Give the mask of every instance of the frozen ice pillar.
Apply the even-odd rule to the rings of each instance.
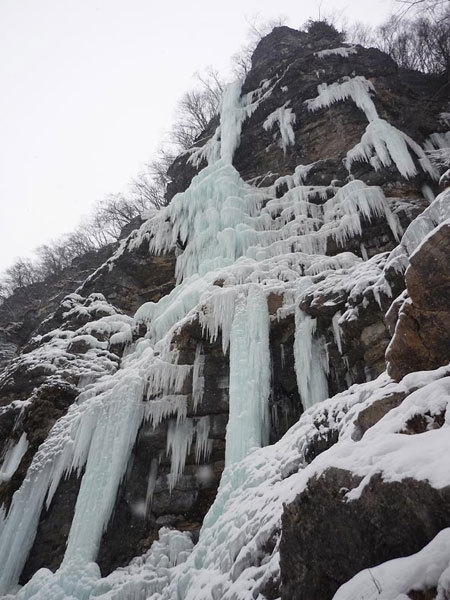
[[[268,403],[270,388],[269,314],[265,295],[257,285],[249,287],[247,297],[243,294],[236,299],[235,313],[231,328],[230,343],[230,371],[229,416],[226,435],[226,451],[225,464],[228,466],[243,459],[252,448],[264,446],[268,441],[269,420]]]
[[[295,333],[294,352],[296,373],[298,388],[302,403],[305,410],[309,408],[315,404],[324,400],[328,397],[328,385],[327,380],[328,362],[326,354],[321,346],[319,340],[315,338],[316,324],[316,319],[312,318],[297,307],[295,313]]]

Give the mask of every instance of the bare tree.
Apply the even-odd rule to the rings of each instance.
[[[12,290],[30,285],[37,282],[40,278],[39,268],[34,264],[32,260],[20,258],[13,263],[13,265],[6,270],[6,275],[3,290],[4,294],[8,290]]]
[[[206,128],[211,119],[218,114],[219,108],[225,85],[224,82],[217,72],[210,67],[203,73],[196,73],[195,75],[197,86],[183,95],[177,105],[176,112],[176,119],[169,134],[169,140],[174,146],[175,151],[183,151],[188,149],[192,146],[194,141]]]
[[[375,33],[373,27],[365,23],[360,22],[356,22],[344,27],[346,41],[352,44],[358,44],[365,47],[368,47],[376,45]]]
[[[244,79],[248,73],[251,67],[251,58],[256,47],[263,37],[267,35],[276,27],[282,26],[286,24],[287,18],[284,14],[272,19],[266,20],[261,19],[260,15],[255,15],[249,20],[247,20],[248,24],[247,43],[241,47],[239,51],[233,55],[231,60],[233,73],[238,79]]]
[[[346,39],[352,43],[358,43],[365,46],[374,46],[387,53],[403,68],[437,74],[450,73],[450,7],[436,0],[397,0],[409,6],[418,5],[431,8],[428,12],[422,11],[409,19],[404,16],[392,15],[385,23],[374,29],[360,23],[356,23],[346,28]]]
[[[445,8],[448,4],[448,0],[396,0],[396,1],[400,8],[400,11],[397,11],[399,16],[403,16],[409,11],[413,11],[419,14],[426,13],[431,14],[435,14],[436,11],[440,11]]]

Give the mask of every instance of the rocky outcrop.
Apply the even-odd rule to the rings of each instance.
[[[22,288],[17,288],[11,296],[0,305],[0,365],[6,366],[9,359],[17,354],[23,345],[27,343],[41,323],[55,311],[65,296],[73,292],[88,276],[111,256],[115,249],[115,245],[111,244],[97,251],[91,251],[80,257],[75,258],[70,266],[62,270],[60,274],[48,277],[44,282],[38,282]],[[7,354],[2,356],[2,337],[4,341],[3,344],[8,344]]]
[[[243,93],[251,92],[265,85],[264,101],[259,104],[243,124],[241,142],[232,162],[244,179],[265,186],[272,184],[278,177],[292,174],[298,165],[308,165],[308,171],[304,175],[305,185],[327,185],[333,180],[345,181],[349,175],[343,163],[347,152],[359,142],[367,124],[363,112],[354,108],[351,103],[337,103],[312,113],[306,108],[305,101],[316,96],[318,84],[331,84],[362,73],[376,88],[375,102],[379,115],[420,143],[439,128],[439,115],[446,101],[445,92],[438,77],[417,73],[412,77],[400,70],[391,58],[374,48],[366,49],[359,45],[347,60],[342,55],[330,53],[324,58],[321,51],[345,46],[334,28],[325,26],[319,31],[307,33],[284,27],[276,27],[271,34],[261,40],[252,57],[252,67],[243,85]],[[398,198],[424,206],[421,191],[422,183],[429,178],[423,175],[407,180],[400,176],[394,166],[374,170],[368,163],[359,161],[352,165],[352,175],[370,185],[381,185],[388,198]],[[284,146],[275,127],[263,126],[273,112],[283,106],[290,108],[297,118],[293,124],[294,142]],[[206,165],[204,161],[195,169],[189,154],[179,156],[171,172],[173,184],[169,195],[185,190],[196,171]],[[201,148],[214,133],[217,124],[214,120],[200,138],[197,145]]]
[[[394,334],[386,356],[389,367],[389,372],[394,379],[399,380],[406,374],[415,371],[433,369],[447,363],[450,356],[450,322],[449,318],[450,296],[450,268],[448,258],[450,254],[450,224],[444,223],[425,240],[420,247],[410,258],[410,265],[406,273],[406,284],[409,295],[400,308]]]
[[[0,374],[0,428],[3,442],[9,439],[17,441],[25,432],[28,446],[13,476],[0,484],[0,499],[4,506],[9,506],[13,494],[21,485],[37,449],[45,440],[54,424],[64,415],[86,385],[105,374],[113,372],[119,367],[120,355],[107,350],[109,337],[116,332],[116,328],[126,327],[120,312],[109,304],[102,295],[96,294],[86,298],[73,294],[63,300],[57,311],[40,326],[46,331],[50,322],[56,328],[31,339],[20,356],[12,360],[7,368]],[[119,323],[107,327],[94,325],[103,318],[109,319],[116,314]],[[55,526],[55,539],[59,536],[60,527]]]
[[[100,292],[113,304],[129,315],[133,315],[142,304],[149,301],[156,302],[169,293],[175,287],[175,266],[176,258],[173,252],[158,256],[149,255],[148,248],[143,244],[139,247],[130,249],[128,240],[123,243],[125,247],[120,249],[112,258],[93,273],[78,289],[79,293],[86,296],[93,292]]]
[[[321,477],[310,481],[307,490],[285,509],[282,520],[283,530],[280,547],[281,587],[281,600],[299,600],[307,597],[313,600],[331,599],[339,587],[361,571],[391,559],[412,554],[423,548],[441,530],[450,526],[450,489],[437,490],[426,483],[405,478],[400,482],[384,482],[380,476],[374,475],[357,500],[346,500],[346,493],[357,486],[361,479],[346,471],[331,469]]]

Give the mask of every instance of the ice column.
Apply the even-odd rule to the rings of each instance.
[[[240,99],[241,84],[239,80],[228,85],[224,93],[222,101],[220,118],[221,138],[220,157],[227,163],[231,163],[235,150],[239,144],[242,125],[245,115]]]
[[[230,337],[230,381],[229,418],[226,435],[226,467],[239,461],[247,455],[252,448],[262,446],[268,442],[269,417],[268,412],[268,401],[270,389],[269,316],[265,294],[255,285],[249,288],[247,298],[243,295],[237,299]]]
[[[319,341],[313,337],[316,329],[316,320],[305,314],[298,306],[295,313],[295,331],[294,354],[297,381],[299,393],[305,410],[328,397],[328,386],[326,374],[327,366],[328,368],[326,357]]]

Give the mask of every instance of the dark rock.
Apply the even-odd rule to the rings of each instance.
[[[285,508],[282,519],[282,535],[280,547],[281,589],[281,600],[299,600],[305,598],[312,600],[330,600],[339,587],[360,571],[377,565],[391,559],[412,554],[420,550],[441,530],[450,525],[450,488],[436,490],[425,482],[405,479],[400,482],[384,482],[379,475],[373,476],[358,500],[346,501],[344,493],[358,485],[360,479],[348,472],[336,469],[329,469],[321,477],[309,481],[307,489]]]
[[[6,328],[8,332],[8,341],[20,347],[25,344],[44,320],[57,309],[64,297],[75,290],[89,275],[110,257],[116,246],[112,244],[95,251],[91,251],[80,257],[75,258],[70,266],[66,268],[58,275],[50,276],[43,282],[35,283],[25,287],[16,289],[13,294],[0,305],[0,328]],[[11,327],[12,322],[15,322],[15,326]]]
[[[272,393],[268,403],[271,416],[270,442],[273,443],[282,437],[287,430],[298,420],[303,410],[297,386],[294,355],[293,351],[295,328],[293,315],[287,318],[272,321],[270,331],[270,343],[272,367]]]
[[[74,474],[60,483],[49,508],[44,508],[40,519],[36,536],[27,561],[22,572],[19,583],[23,585],[32,577],[35,572],[41,568],[47,568],[55,571],[60,565],[65,549],[71,525],[73,512],[81,480]]]
[[[395,392],[371,404],[366,408],[360,411],[355,421],[355,431],[352,437],[356,441],[361,439],[365,432],[373,426],[391,410],[400,405],[407,395],[407,391],[403,393]]]
[[[112,269],[110,264],[106,263],[87,279],[77,292],[86,296],[93,292],[101,292],[107,300],[128,314],[133,315],[139,307],[145,302],[151,301],[156,302],[169,293],[175,285],[175,257],[173,253],[169,253],[162,256],[151,256],[144,244],[141,248],[131,250],[127,249],[115,260]]]
[[[400,309],[394,335],[386,356],[389,374],[398,381],[406,374],[414,371],[434,369],[447,363],[450,359],[450,270],[448,258],[450,254],[450,225],[443,225],[434,232],[411,257],[410,264],[406,274],[406,282],[409,296]]]

